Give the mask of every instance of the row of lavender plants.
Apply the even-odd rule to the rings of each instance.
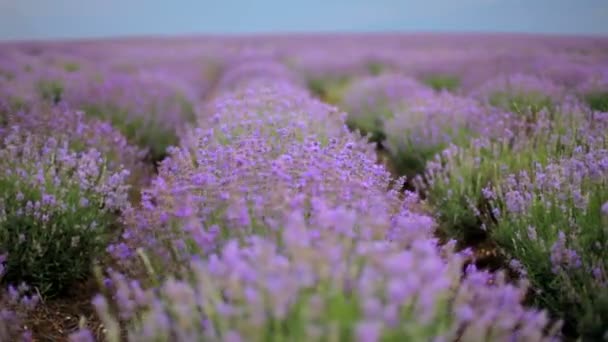
[[[566,332],[591,340],[608,339],[607,284],[608,194],[607,181],[608,169],[608,114],[603,104],[608,87],[608,79],[599,74],[573,89],[545,78],[519,74],[504,75],[488,81],[464,96],[426,86],[415,79],[398,73],[389,73],[378,76],[362,78],[351,85],[342,94],[340,104],[350,113],[347,122],[351,128],[365,133],[388,150],[393,167],[397,173],[410,176],[411,184],[433,209],[443,235],[457,239],[467,245],[490,238],[508,260],[512,269],[532,283],[534,303],[564,320]]]
[[[376,164],[374,148],[364,137],[348,131],[343,113],[311,97],[305,89],[279,77],[261,79],[248,72],[242,77],[229,73],[231,88],[209,103],[198,124],[164,160],[151,187],[143,192],[141,208],[132,208],[123,216],[127,229],[109,249],[123,270],[105,270],[105,292],[94,299],[94,304],[107,330],[107,340],[156,341],[187,341],[348,340],[369,341],[390,340],[537,341],[557,339],[560,324],[550,321],[547,313],[522,306],[527,283],[508,284],[503,273],[491,273],[468,266],[462,274],[469,252],[456,253],[454,241],[441,246],[434,237],[435,221],[417,209],[418,198],[413,192],[401,193],[403,179],[395,183],[384,167]],[[72,341],[91,341],[91,332],[84,329],[72,336]],[[264,69],[276,69],[265,63]]]
[[[476,138],[460,146],[453,145],[429,164],[421,188],[427,191],[429,201],[435,206],[449,233],[458,235],[477,234],[489,235],[511,260],[511,265],[532,281],[536,291],[535,300],[566,320],[572,329],[592,340],[605,338],[607,322],[605,299],[608,292],[605,280],[606,259],[605,246],[608,240],[606,233],[605,209],[608,198],[606,179],[608,174],[606,113],[593,112],[586,108],[564,106],[553,110],[544,109],[538,113],[533,124],[523,125],[521,131],[498,138]]]
[[[129,59],[130,64],[123,66],[120,59],[116,61],[90,63],[86,54],[63,54],[52,50],[41,56],[29,56],[16,48],[3,58],[2,70],[6,70],[4,78],[0,77],[5,107],[12,111],[30,111],[30,106],[41,102],[53,104],[66,103],[72,108],[84,111],[87,116],[108,122],[133,144],[146,151],[146,159],[153,163],[160,161],[165,157],[167,147],[178,144],[180,132],[186,124],[192,123],[195,119],[195,109],[193,104],[201,95],[194,86],[203,88],[193,80],[180,76],[176,67],[161,65],[148,66],[143,62],[133,62]],[[212,62],[202,60],[187,63],[197,78],[211,78],[203,67]]]
[[[126,74],[111,72],[112,64],[87,67],[87,58],[78,55],[46,53],[39,56],[30,56],[20,49],[7,49],[0,59],[0,150],[0,226],[1,280],[9,286],[0,297],[0,340],[32,339],[32,331],[23,328],[36,304],[49,298],[59,297],[75,284],[89,279],[93,264],[105,263],[107,246],[124,228],[122,217],[138,199],[141,187],[148,183],[154,171],[154,164],[171,144],[176,144],[181,129],[194,119],[195,94],[189,92],[188,84],[162,75],[157,67],[147,68],[142,66],[143,71]]]

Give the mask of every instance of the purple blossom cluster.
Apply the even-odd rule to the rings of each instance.
[[[60,131],[69,138],[70,149],[77,151],[85,151],[90,148],[96,148],[107,160],[107,167],[111,170],[117,170],[122,167],[130,171],[132,175],[130,184],[143,184],[151,172],[150,167],[142,162],[147,151],[130,144],[124,136],[114,127],[110,123],[93,118],[87,118],[85,112],[73,110],[64,103],[54,106],[42,103],[37,103],[27,110],[6,113],[3,124],[0,128],[0,137],[4,137],[11,132],[11,127],[16,126],[40,136],[57,136]]]
[[[428,162],[424,175],[416,182],[419,189],[424,192],[448,228],[458,235],[468,230],[484,235],[488,223],[493,223],[495,216],[487,205],[487,201],[493,199],[482,191],[490,185],[500,183],[511,173],[533,169],[535,164],[545,165],[555,158],[571,156],[579,148],[590,150],[606,148],[605,132],[608,122],[604,114],[590,111],[586,106],[573,102],[566,102],[550,110],[546,108],[534,114],[533,120],[509,113],[486,114],[490,130],[476,137],[451,145]]]

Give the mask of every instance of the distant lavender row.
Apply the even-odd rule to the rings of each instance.
[[[62,53],[44,50],[40,55],[28,55],[27,50],[14,48],[0,59],[0,86],[0,110],[15,112],[21,110],[30,111],[29,106],[41,103],[53,104],[64,103],[71,108],[84,111],[88,117],[93,117],[109,122],[126,137],[130,143],[139,146],[147,151],[147,159],[153,162],[161,161],[166,152],[166,148],[179,143],[179,134],[194,118],[197,110],[198,99],[204,97],[210,86],[202,84],[204,80],[213,80],[219,67],[213,59],[187,59],[190,72],[187,76],[182,69],[186,66],[175,62],[183,57],[170,59],[164,63],[152,63],[146,60],[135,63],[128,59],[122,60],[117,57],[93,64],[79,52]]]
[[[202,78],[197,75],[202,61],[214,63],[218,61],[250,58],[251,55],[262,56],[286,63],[307,79],[311,78],[345,76],[360,76],[378,67],[387,71],[404,73],[422,80],[443,76],[455,77],[463,91],[474,89],[500,73],[511,74],[521,73],[550,79],[560,85],[576,87],[605,78],[608,40],[604,38],[575,38],[507,35],[422,35],[385,35],[311,36],[220,38],[207,37],[169,40],[112,41],[53,44],[4,44],[0,59],[17,55],[20,60],[27,61],[42,56],[48,61],[61,63],[73,59],[103,72],[107,70],[129,70],[126,66],[142,69],[165,69],[182,79],[188,79],[200,89],[209,89],[209,78]],[[1,68],[0,74],[10,74],[14,69]]]

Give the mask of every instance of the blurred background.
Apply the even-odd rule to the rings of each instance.
[[[0,0],[0,40],[60,39],[163,35],[287,33],[307,32],[517,32],[588,35],[608,34],[608,1],[604,0],[360,0],[318,0],[296,1],[266,0],[224,0],[220,1],[198,0],[163,1],[159,0],[57,0],[53,1],[31,0]]]

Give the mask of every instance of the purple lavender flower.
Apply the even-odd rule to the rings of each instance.
[[[84,330],[80,330],[75,333],[71,334],[69,337],[69,341],[72,342],[92,342],[96,341],[93,335],[89,330],[83,329]]]
[[[608,201],[604,203],[601,208],[602,215],[607,216],[608,216]]]

